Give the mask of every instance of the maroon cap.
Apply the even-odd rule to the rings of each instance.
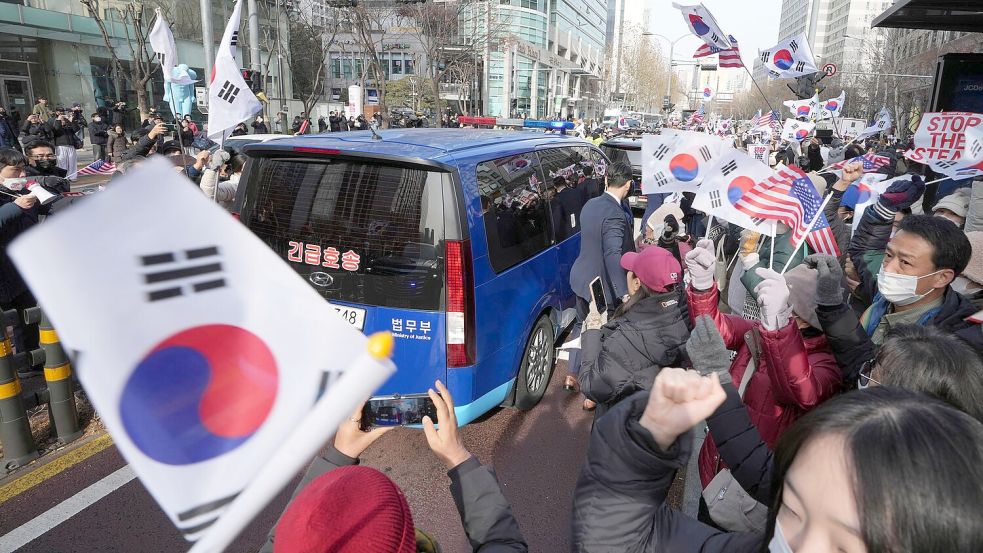
[[[287,507],[276,527],[274,542],[274,553],[316,553],[377,552],[414,553],[416,549],[415,532],[411,514],[405,496],[394,482],[377,470],[358,466],[349,466],[335,469],[315,479],[302,490]]]
[[[682,272],[680,263],[667,249],[652,245],[643,249],[642,253],[629,252],[624,254],[621,259],[621,267],[634,273],[646,287],[655,292],[665,292],[670,285],[681,283]]]

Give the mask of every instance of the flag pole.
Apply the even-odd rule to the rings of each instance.
[[[772,229],[770,254],[769,267],[770,270],[773,270],[774,262],[774,253],[776,248],[775,244],[775,240],[777,233],[777,221],[773,221]],[[763,239],[762,242],[763,245]]]
[[[798,252],[802,245],[806,240],[807,236],[811,233],[813,228],[823,214],[826,207],[832,197],[832,194],[828,194],[817,211],[816,215],[814,216],[802,238],[798,241],[793,251],[786,262],[780,274],[784,274],[786,272],[794,257]]]
[[[771,104],[763,90],[754,78],[752,73],[742,61],[742,65],[761,95],[770,109],[774,112],[776,111]]]
[[[714,221],[714,217],[712,213],[708,214],[708,219],[707,228],[705,232],[704,239],[709,238],[709,237],[712,227]]]

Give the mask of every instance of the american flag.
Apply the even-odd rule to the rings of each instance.
[[[739,68],[744,67],[740,54],[737,41],[733,36],[728,36],[733,47],[729,49],[722,49],[705,44],[700,47],[693,55],[694,58],[704,57],[715,54],[719,54],[719,66],[722,68]]]
[[[690,126],[704,123],[705,117],[705,106],[701,104],[698,110],[691,115],[687,121],[687,125]]]
[[[116,171],[116,167],[114,163],[102,160],[97,160],[78,171],[78,175],[111,175]]]
[[[762,114],[761,110],[758,110],[757,114],[750,120],[750,128],[752,129],[757,128],[757,127],[762,116]]]
[[[789,167],[777,172],[766,180],[758,183],[742,196],[735,205],[737,209],[753,217],[777,220],[786,224],[792,229],[792,238],[794,243],[799,243],[804,236],[809,246],[817,252],[835,256],[840,255],[835,238],[825,216],[820,210],[823,202],[808,176],[797,167]],[[817,218],[811,232],[806,235],[813,218]]]
[[[869,153],[856,157],[852,159],[840,161],[832,166],[832,169],[843,169],[848,164],[858,162],[863,162],[863,171],[868,172],[875,171],[890,164],[890,160],[887,156],[882,156],[871,153]]]
[[[780,116],[775,112],[770,110],[770,111],[760,117],[757,124],[757,127],[751,127],[755,128],[773,126],[775,122],[780,122]]]

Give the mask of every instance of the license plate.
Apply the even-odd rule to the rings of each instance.
[[[335,309],[342,317],[346,321],[360,331],[363,330],[364,325],[365,313],[364,309],[346,306],[332,305]]]

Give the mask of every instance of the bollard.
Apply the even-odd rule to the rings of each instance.
[[[55,331],[41,308],[33,308],[24,311],[24,324],[39,322],[40,345],[44,353],[44,373],[47,389],[50,419],[52,420],[56,438],[61,443],[67,443],[79,438],[82,434],[80,427],[71,374],[71,365]]]
[[[9,472],[37,458],[39,454],[31,433],[30,425],[21,395],[21,387],[13,360],[11,343],[6,331],[6,321],[13,316],[16,320],[17,314],[16,309],[4,312],[0,322],[2,337],[0,344],[0,441],[3,445],[3,467]]]

